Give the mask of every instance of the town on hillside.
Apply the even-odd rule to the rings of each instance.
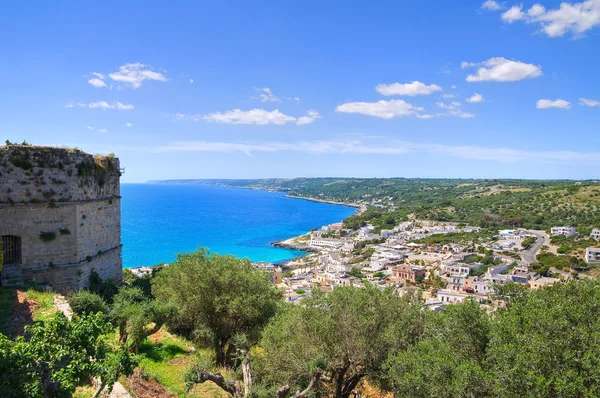
[[[392,287],[400,294],[417,293],[428,309],[438,311],[448,304],[461,303],[470,298],[491,308],[504,305],[502,301],[495,299],[494,287],[509,282],[519,283],[532,289],[567,282],[574,278],[588,278],[597,276],[600,263],[600,228],[594,228],[589,236],[579,236],[574,226],[553,226],[550,231],[518,229],[505,229],[489,233],[478,227],[449,222],[414,220],[400,223],[393,228],[374,233],[375,226],[367,225],[354,231],[345,228],[343,223],[335,223],[275,244],[311,253],[283,264],[255,263],[254,266],[269,272],[273,283],[284,290],[287,301],[298,303],[314,289],[329,292],[340,286],[363,287],[366,281],[382,288]]]

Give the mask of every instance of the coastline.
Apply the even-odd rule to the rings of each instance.
[[[362,205],[354,203],[339,202],[330,200],[314,198],[310,197],[298,196],[294,196],[287,194],[283,196],[286,198],[304,200],[313,202],[330,204],[334,205],[338,205],[355,208],[356,210],[355,215],[362,214],[366,209],[366,205]]]
[[[304,200],[310,202],[327,204],[341,206],[354,209],[354,215],[358,215],[366,211],[366,205],[362,204],[341,202],[311,197],[291,195],[285,191],[255,186],[236,186],[221,184],[211,184],[199,182],[190,183],[153,181],[148,181],[141,184],[156,185],[197,185],[214,186],[227,189],[242,189],[282,194],[281,197],[288,199],[293,199]],[[302,234],[275,241],[269,243],[270,246],[277,248],[299,251],[303,253],[287,259],[272,263],[284,267],[287,263],[296,261],[311,254],[318,253],[318,249],[297,241],[298,238],[305,236],[311,232],[309,230]],[[339,221],[343,222],[347,217]]]

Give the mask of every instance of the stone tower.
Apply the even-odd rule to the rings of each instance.
[[[2,239],[3,265],[0,276],[2,286],[18,285],[28,281],[51,286],[53,290],[60,292],[76,290],[87,286],[91,270],[96,271],[102,279],[110,279],[117,283],[121,283],[122,275],[120,228],[120,161],[112,156],[93,156],[76,149],[69,149],[23,145],[11,145],[4,147],[0,146],[0,235]]]

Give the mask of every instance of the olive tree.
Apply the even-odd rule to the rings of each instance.
[[[178,255],[177,260],[159,273],[152,281],[153,294],[160,300],[171,303],[178,309],[176,315],[172,317],[170,323],[175,330],[198,342],[207,342],[214,347],[217,366],[231,366],[237,353],[237,348],[233,340],[236,335],[243,335],[248,348],[258,341],[261,331],[275,313],[282,297],[281,292],[272,285],[265,272],[253,268],[248,260],[242,260],[230,255],[221,255],[210,253],[205,248],[194,253]]]
[[[490,341],[487,358],[489,368],[495,380],[494,389],[494,396],[566,397],[585,397],[600,396],[600,313],[600,281],[587,279],[540,289],[524,294],[508,308],[499,310],[490,333]]]
[[[128,345],[129,350],[136,351],[145,338],[159,331],[169,317],[173,315],[175,310],[171,304],[149,299],[140,288],[134,287],[123,287],[119,291],[113,298],[113,305],[110,313],[110,317],[119,328],[120,342]]]
[[[421,307],[413,296],[400,297],[392,288],[383,290],[367,283],[364,288],[340,287],[326,295],[313,288],[313,297],[305,299],[299,306],[291,306],[276,317],[265,330],[260,345],[265,353],[256,360],[261,383],[272,385],[285,384],[302,388],[313,380],[316,369],[323,369],[322,386],[336,398],[348,398],[365,377],[378,378],[387,357],[392,353],[407,349],[422,334],[424,322]]]
[[[386,362],[384,374],[386,386],[393,391],[396,397],[435,398],[485,397],[489,390],[489,381],[484,368],[489,341],[489,334],[491,321],[485,310],[472,299],[463,304],[448,306],[440,313],[428,313],[426,326],[423,339],[405,351],[398,352],[390,356]]]
[[[92,378],[99,378],[102,382],[98,392],[108,385],[112,386],[121,374],[130,375],[135,365],[134,359],[126,350],[113,347],[106,335],[112,331],[112,325],[106,322],[102,314],[94,314],[81,317],[75,316],[71,322],[62,313],[57,312],[51,320],[45,323],[39,322],[25,328],[26,337],[20,336],[14,342],[0,333],[0,397],[62,397],[71,396],[76,387],[89,384]]]

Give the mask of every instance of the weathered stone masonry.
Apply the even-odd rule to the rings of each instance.
[[[0,275],[2,285],[13,285],[29,281],[51,286],[54,290],[62,292],[79,289],[87,285],[91,271],[95,270],[102,279],[111,279],[116,283],[121,283],[122,273],[120,230],[120,168],[118,158],[93,156],[78,150],[46,147],[12,145],[7,147],[0,147],[0,231],[4,244],[4,265]]]

